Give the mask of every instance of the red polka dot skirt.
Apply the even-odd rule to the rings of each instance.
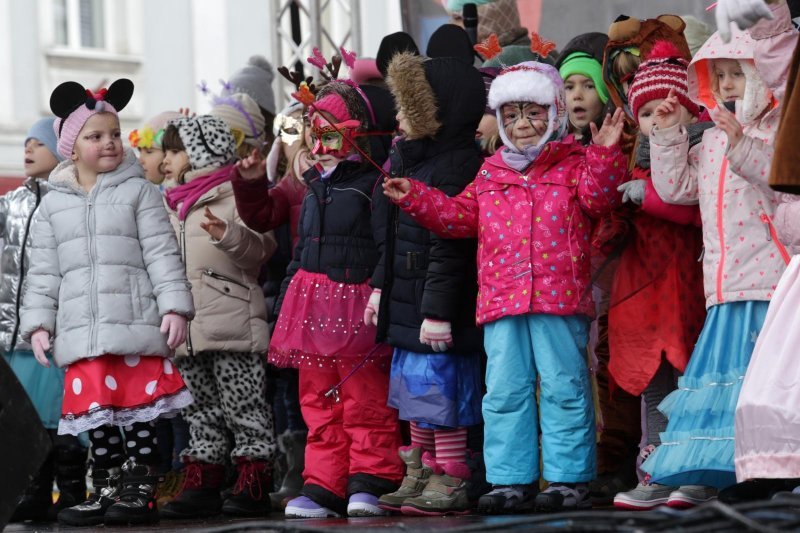
[[[162,415],[172,414],[192,403],[192,398],[176,368],[170,360],[162,357],[129,355],[122,356],[106,354],[95,358],[84,359],[65,367],[64,394],[61,419],[59,425],[59,434],[77,434],[107,424],[122,426],[138,422],[148,422]]]

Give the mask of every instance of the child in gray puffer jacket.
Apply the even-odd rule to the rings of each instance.
[[[93,474],[95,493],[84,503],[60,511],[58,521],[71,525],[157,522],[155,495],[159,460],[153,421],[160,415],[185,407],[192,399],[169,357],[186,336],[186,321],[194,315],[193,301],[177,243],[158,189],[144,178],[143,171],[132,151],[123,149],[117,113],[130,101],[134,85],[124,78],[95,94],[72,81],[59,85],[51,95],[50,108],[59,119],[54,123],[59,154],[66,159],[50,173],[50,192],[41,202],[33,221],[30,266],[24,294],[19,336],[31,344],[36,359],[46,368],[50,364],[45,354],[53,337],[53,356],[57,365],[65,368],[63,405],[58,433],[69,434],[89,431],[94,462]]]

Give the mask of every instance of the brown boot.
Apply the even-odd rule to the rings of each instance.
[[[392,511],[399,512],[406,499],[420,496],[433,472],[428,463],[424,464],[422,458],[423,454],[420,446],[407,446],[400,448],[398,453],[400,457],[406,465],[406,474],[402,481],[400,488],[397,491],[381,496],[378,501],[378,506],[382,509]],[[429,452],[425,452],[425,457],[431,457]]]
[[[467,483],[471,477],[471,472],[465,463],[451,463],[446,464],[443,468],[436,466],[434,475],[431,476],[425,488],[419,496],[406,499],[401,508],[401,512],[405,515],[438,516],[461,514],[467,514],[470,510],[470,505],[467,493]]]

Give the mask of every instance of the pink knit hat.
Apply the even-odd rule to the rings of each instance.
[[[344,122],[352,118],[349,112],[346,104],[343,98],[339,95],[335,93],[331,93],[326,95],[322,98],[314,102],[309,108],[313,111],[323,111],[328,113],[334,117],[339,123]]]
[[[95,93],[75,82],[65,82],[59,85],[51,94],[50,103],[51,110],[58,117],[54,122],[53,126],[57,139],[57,149],[60,155],[67,159],[71,156],[77,136],[90,117],[101,112],[111,113],[115,115],[127,105],[133,93],[133,84],[130,80],[122,78],[116,81],[107,89],[102,89]]]
[[[688,62],[681,57],[680,53],[675,45],[667,41],[659,41],[653,45],[649,55],[638,67],[630,84],[628,92],[628,101],[633,117],[638,117],[638,111],[645,104],[655,99],[665,99],[669,94],[670,90],[674,90],[676,96],[681,104],[694,116],[699,116],[700,108],[688,96],[688,80],[687,76]]]

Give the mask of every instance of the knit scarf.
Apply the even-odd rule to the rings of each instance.
[[[516,148],[512,148],[507,145],[502,149],[501,154],[503,160],[506,165],[515,170],[521,172],[533,163],[541,152],[544,146],[549,142],[556,140],[558,137],[558,132],[553,132],[546,142],[540,144],[527,146],[520,150]]]
[[[231,166],[229,165],[221,168],[208,175],[198,177],[187,183],[178,186],[171,189],[166,192],[166,199],[169,206],[173,211],[178,209],[178,217],[181,221],[185,220],[189,211],[197,201],[207,192],[213,188],[225,182],[230,180],[230,174]]]
[[[636,154],[636,166],[645,169],[650,169],[650,146],[649,137],[640,133],[638,148]],[[714,122],[697,122],[684,127],[687,131],[690,148],[701,142],[703,134],[705,130],[715,126]]]

